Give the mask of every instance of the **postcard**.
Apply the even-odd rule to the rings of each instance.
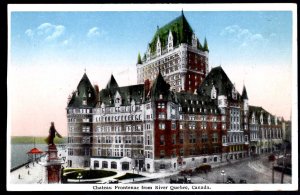
[[[7,83],[8,89],[7,136],[7,191],[46,191],[50,190],[79,191],[227,191],[237,190],[246,191],[282,190],[291,191],[298,190],[298,149],[297,50],[297,10],[295,4],[78,4],[71,5],[37,4],[8,4],[8,72]]]

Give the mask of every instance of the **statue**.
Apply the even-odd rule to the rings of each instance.
[[[58,136],[56,137],[62,138],[62,137],[56,130],[54,126],[54,122],[51,122],[51,125],[49,131],[49,136],[45,139],[47,140],[45,140],[48,145],[54,145],[54,140],[56,134]]]

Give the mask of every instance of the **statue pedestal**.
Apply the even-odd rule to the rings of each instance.
[[[49,181],[46,183],[60,183],[61,179],[61,165],[63,164],[63,160],[58,158],[57,152],[58,154],[58,152],[55,144],[53,144],[48,146],[48,152],[47,150],[48,155],[47,160],[45,164],[46,172],[46,181]]]

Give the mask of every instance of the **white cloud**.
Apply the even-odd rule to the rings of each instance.
[[[26,35],[32,38],[33,38],[34,35],[37,35],[41,37],[47,41],[55,40],[56,39],[62,35],[65,31],[65,27],[62,25],[57,25],[46,22],[40,25],[36,28],[34,30],[30,29],[27,29],[25,32]]]
[[[72,41],[73,37],[72,35],[71,37],[62,41],[62,45],[65,46],[70,45]]]
[[[51,34],[46,37],[46,40],[51,40],[55,39],[63,34],[65,30],[65,27],[61,25],[56,25],[58,26],[53,25],[53,30]]]
[[[29,29],[28,28],[25,32],[25,33],[28,37],[32,38],[34,34],[33,30]]]
[[[94,27],[90,29],[89,28],[87,35],[87,37],[91,37],[98,36],[101,34],[98,27]]]
[[[252,44],[261,43],[263,43],[267,41],[267,39],[263,37],[263,35],[258,33],[254,33],[252,32],[248,29],[244,29],[242,28],[238,25],[230,25],[232,26],[228,26],[221,31],[219,35],[227,37],[236,42],[240,44],[240,47],[248,46]]]

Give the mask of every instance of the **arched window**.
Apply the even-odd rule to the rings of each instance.
[[[111,163],[111,169],[117,169],[117,163],[113,161]]]
[[[102,161],[102,168],[108,168],[108,162],[106,161]]]
[[[99,161],[94,161],[94,168],[99,168]]]

